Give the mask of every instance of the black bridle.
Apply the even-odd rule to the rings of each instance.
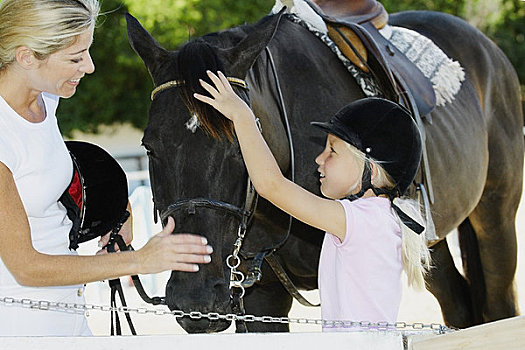
[[[257,194],[253,187],[249,178],[246,193],[246,197],[243,208],[241,208],[232,204],[218,200],[205,198],[181,199],[169,205],[160,215],[163,223],[170,216],[179,211],[186,210],[188,215],[192,215],[196,213],[197,208],[206,208],[225,212],[230,214],[239,219],[239,231],[245,233],[249,223],[254,214],[257,201]],[[170,88],[185,86],[184,80],[172,80],[155,87],[151,94],[152,102],[157,94]],[[233,77],[226,77],[231,84],[242,88],[246,91],[249,90],[246,82],[241,79]]]
[[[163,223],[169,217],[180,211],[186,211],[186,215],[194,215],[199,208],[211,209],[225,212],[235,217],[239,220],[238,233],[238,240],[235,245],[234,256],[236,258],[249,225],[256,209],[258,196],[253,186],[249,177],[247,181],[245,201],[242,208],[224,201],[207,198],[201,198],[181,199],[171,204],[159,214]],[[151,96],[152,102],[158,93],[170,88],[185,86],[185,82],[181,80],[174,80],[161,84],[152,91]],[[247,83],[241,79],[233,77],[226,77],[231,84],[239,87],[245,90],[247,94],[249,89]]]
[[[289,223],[283,239],[272,247],[255,255],[252,265],[247,274],[246,279],[242,273],[235,269],[241,264],[239,255],[244,239],[257,208],[258,196],[248,176],[245,201],[242,207],[219,200],[204,198],[181,199],[171,204],[159,214],[163,222],[176,213],[183,211],[188,215],[195,215],[198,209],[208,209],[225,212],[239,220],[237,239],[234,244],[233,252],[225,261],[231,270],[230,281],[230,294],[232,301],[232,311],[238,314],[244,314],[243,298],[245,288],[251,287],[262,278],[261,269],[262,263],[265,259],[290,295],[298,300],[304,306],[320,306],[311,303],[301,295],[274,254],[287,240],[290,234],[293,218],[289,215]],[[286,132],[289,143],[290,161],[290,180],[295,181],[294,148],[290,125],[278,76],[270,49],[266,46],[266,50],[274,79],[278,96],[281,119]],[[146,294],[138,276],[131,277],[139,294],[145,302],[157,305],[166,303],[165,297],[150,297]],[[158,94],[168,89],[184,86],[185,82],[181,80],[172,80],[157,86],[151,93],[152,102]],[[226,77],[230,83],[245,90],[248,95],[249,89],[247,83],[241,79],[233,77]],[[237,321],[237,331],[246,332],[244,321]],[[153,215],[157,216],[157,209]],[[261,124],[257,121],[259,128]]]
[[[197,208],[202,207],[227,212],[239,218],[240,221],[237,240],[234,245],[234,253],[227,258],[227,264],[232,270],[232,277],[236,273],[234,269],[238,266],[237,256],[239,252],[250,221],[256,211],[257,195],[248,176],[248,183],[246,193],[246,200],[242,209],[234,205],[217,200],[205,198],[183,199],[171,204],[161,213],[161,217],[164,221],[170,215],[178,211],[186,209],[188,214],[194,214]],[[262,278],[261,270],[262,262],[266,260],[288,293],[304,306],[318,306],[318,304],[312,304],[302,296],[274,254],[287,240],[290,234],[293,218],[289,215],[289,223],[283,239],[272,247],[255,254],[252,264],[246,275],[246,279],[242,278],[241,282],[230,280],[230,290],[234,287],[241,288],[241,299],[244,294],[244,289],[252,286]],[[275,64],[270,48],[267,45],[265,49],[275,83],[276,92],[278,97],[281,120],[287,134],[290,156],[290,180],[295,182],[295,162],[293,138],[284,99]],[[160,85],[154,89],[151,95],[152,101],[156,94],[169,88],[183,86],[186,82],[178,80],[173,80]],[[248,93],[249,89],[247,83],[241,79],[227,76],[228,81],[233,85],[240,87]],[[260,123],[256,122],[261,130]],[[232,257],[236,261],[230,261]]]
[[[160,213],[161,221],[165,222],[169,216],[173,216],[177,212],[185,211],[187,215],[192,215],[196,214],[197,209],[210,209],[218,211],[223,211],[239,220],[237,236],[232,254],[227,257],[226,263],[230,269],[230,282],[229,286],[233,312],[240,315],[245,315],[243,300],[244,292],[244,274],[236,269],[240,264],[239,254],[249,225],[256,209],[258,196],[248,175],[246,190],[246,194],[244,204],[242,208],[232,204],[219,200],[204,198],[181,199],[169,205],[165,210]],[[153,101],[157,93],[159,93],[173,87],[180,87],[184,85],[185,81],[176,80],[169,81],[157,87],[152,91],[151,98]],[[238,78],[228,77],[227,79],[231,84],[243,88],[247,93],[248,87],[245,81]],[[244,322],[236,320],[237,332],[247,332],[247,328]]]
[[[238,207],[229,203],[217,200],[205,198],[183,199],[170,204],[167,209],[162,212],[160,216],[163,222],[169,217],[178,212],[185,210],[189,216],[195,214],[198,208],[203,208],[212,209],[225,212],[239,219],[241,226],[245,226],[242,228],[246,230],[248,222],[253,215],[254,211],[249,204],[249,202],[254,202],[254,198],[256,194],[251,195],[252,191],[247,190],[247,197],[243,208]]]
[[[245,201],[242,207],[241,207],[219,200],[207,198],[201,198],[181,199],[171,204],[159,214],[163,223],[170,216],[178,212],[185,211],[187,215],[194,215],[198,209],[210,209],[225,212],[239,220],[238,233],[233,252],[227,259],[227,264],[232,270],[232,278],[236,274],[241,275],[235,270],[239,263],[239,255],[242,244],[250,223],[256,210],[258,196],[253,186],[249,177],[247,181]],[[260,267],[255,267],[256,273],[249,273],[250,278],[244,282],[244,276],[239,280],[230,279],[230,290],[234,287],[240,288],[243,296],[245,287],[250,287],[261,278]],[[173,80],[160,85],[153,90],[150,98],[154,100],[157,94],[170,88],[181,87],[185,85],[185,82],[181,80]],[[244,89],[247,95],[249,90],[247,83],[241,79],[233,77],[226,77],[231,84]],[[277,246],[271,248],[270,250],[278,249],[286,240],[289,234],[290,226],[285,237]],[[260,124],[257,119],[257,124],[261,130]],[[288,122],[286,126],[289,131]]]

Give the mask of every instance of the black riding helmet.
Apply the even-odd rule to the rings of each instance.
[[[123,170],[114,158],[99,146],[90,143],[78,141],[65,141],[73,162],[73,174],[71,183],[59,200],[67,208],[67,214],[73,225],[69,235],[70,243],[70,249],[78,249],[78,244],[104,235],[123,223],[129,215],[127,211],[128,193],[127,179]]]
[[[422,149],[420,133],[409,112],[403,107],[393,102],[380,98],[371,97],[358,100],[345,106],[334,115],[329,122],[312,122],[311,124],[340,138],[360,150],[367,156],[379,162],[395,182],[395,195],[400,196],[405,193],[414,179],[422,156]]]
[[[345,106],[334,115],[329,122],[312,122],[311,124],[338,137],[361,151],[365,154],[365,166],[363,172],[361,189],[359,193],[349,196],[348,199],[353,200],[361,197],[368,189],[372,189],[376,195],[385,194],[390,198],[393,208],[399,216],[403,223],[417,233],[421,233],[425,229],[393,203],[394,198],[405,194],[416,175],[422,155],[422,146],[420,132],[412,118],[410,112],[403,107],[391,101],[374,97],[370,97],[358,100]],[[383,167],[395,182],[395,187],[391,190],[375,188],[371,183],[371,171],[369,158],[373,158]]]

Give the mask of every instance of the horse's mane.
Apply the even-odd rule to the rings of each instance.
[[[224,72],[224,66],[211,45],[201,39],[197,39],[187,43],[179,50],[177,60],[178,78],[186,83],[180,88],[181,97],[186,106],[191,113],[196,115],[202,128],[215,139],[221,140],[223,135],[231,142],[233,142],[234,131],[232,122],[212,107],[195,99],[192,95],[196,92],[208,96],[210,95],[200,86],[199,78],[213,85],[206,73],[207,69],[213,72],[221,71]]]

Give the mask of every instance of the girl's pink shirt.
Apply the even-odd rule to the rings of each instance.
[[[346,238],[342,243],[338,238],[327,232],[323,242],[319,266],[319,285],[322,319],[327,320],[335,320],[381,322],[385,321],[391,323],[396,322],[402,293],[401,278],[402,266],[401,243],[401,232],[398,222],[392,213],[390,201],[386,198],[378,197],[370,197],[353,201],[341,200],[346,216]],[[322,327],[324,331],[348,331],[357,329],[331,325]]]

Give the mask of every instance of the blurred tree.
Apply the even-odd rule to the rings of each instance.
[[[84,77],[78,87],[79,91],[71,98],[61,100],[57,114],[62,132],[69,137],[74,128],[86,132],[97,132],[100,124],[108,125],[120,122],[128,122],[139,128],[144,128],[147,111],[148,96],[152,85],[151,80],[141,61],[133,51],[128,43],[123,13],[128,9],[115,0],[103,0],[102,5],[102,15],[95,31],[94,42],[90,51],[96,68],[94,74]]]
[[[498,46],[503,50],[517,71],[521,83],[522,103],[525,112],[525,1],[521,0],[505,0],[502,9],[502,15],[493,23],[488,24],[485,28],[479,28],[493,39]]]
[[[521,84],[522,104],[525,112],[525,0],[401,0],[380,0],[389,13],[401,11],[410,10],[428,10],[445,12],[463,18],[489,36],[502,50],[510,60],[517,72]]]
[[[243,1],[235,0],[175,0],[171,1],[159,0],[125,0],[130,12],[147,28],[164,47],[171,49],[175,49],[183,43],[192,38],[245,23],[253,23],[268,13],[274,4],[274,0]]]
[[[424,10],[445,12],[451,14],[461,17],[464,11],[466,0],[397,0],[379,0],[381,2],[389,13],[412,10]]]
[[[84,78],[79,87],[79,92],[69,99],[62,100],[58,112],[61,129],[68,137],[75,128],[87,132],[97,132],[99,125],[128,122],[141,130],[146,126],[150,92],[152,88],[151,80],[141,60],[133,51],[128,43],[123,13],[130,11],[165,48],[174,50],[191,38],[245,23],[253,23],[268,13],[274,4],[274,0],[120,0],[101,0],[102,12],[95,34],[95,39],[91,52],[96,68],[95,74]],[[381,0],[385,7],[390,13],[407,10],[429,10],[445,12],[465,18],[489,35],[500,46],[510,59],[518,71],[522,85],[525,81],[525,47],[524,43],[525,27],[525,2],[518,0]]]
[[[269,12],[274,4],[273,0],[244,1],[232,0],[123,0],[101,0],[102,14],[95,32],[95,40],[90,51],[96,67],[95,73],[83,79],[76,94],[71,98],[62,100],[57,113],[63,135],[71,136],[71,132],[76,129],[86,132],[98,132],[98,125],[128,122],[140,129],[145,128],[147,121],[147,112],[152,84],[151,80],[141,60],[133,51],[128,43],[124,13],[131,12],[165,48],[174,50],[190,38],[242,24],[255,22]]]

